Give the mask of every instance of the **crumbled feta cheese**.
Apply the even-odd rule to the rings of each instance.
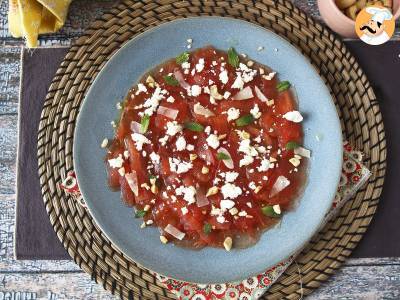
[[[124,176],[125,174],[125,169],[126,168],[122,167],[118,169],[118,171],[120,175],[120,176]]]
[[[222,223],[221,224],[225,222],[225,217],[221,215],[222,216],[219,216],[216,218],[218,223]]]
[[[260,172],[264,172],[268,170],[270,166],[270,162],[269,160],[264,158],[261,162],[260,166],[256,169]]]
[[[242,189],[239,187],[231,183],[225,183],[221,188],[221,193],[222,193],[224,198],[234,199],[238,197],[238,196],[242,194]]]
[[[237,214],[241,217],[246,217],[247,216],[247,212],[245,211],[241,211]]]
[[[170,136],[174,136],[178,133],[182,131],[182,126],[180,125],[175,121],[171,122],[167,122],[166,127],[167,125],[167,129],[166,134]]]
[[[234,82],[231,87],[231,88],[242,89],[244,85],[244,82],[242,78],[240,73],[239,72],[235,74],[237,74],[237,76]]]
[[[229,171],[225,173],[225,181],[228,182],[232,182],[236,180],[239,174],[240,173],[235,172],[231,172]]]
[[[158,165],[160,162],[160,157],[157,153],[153,152],[150,154],[150,158],[152,162],[152,163]]]
[[[273,205],[273,209],[276,214],[281,214],[281,209],[279,204],[275,204],[277,205]]]
[[[206,134],[210,134],[211,130],[211,127],[209,126],[207,126],[204,131]]]
[[[261,76],[265,79],[268,80],[272,80],[274,77],[276,73],[277,72],[270,72],[269,74]]]
[[[231,200],[224,200],[226,199],[222,200],[221,199],[220,204],[221,210],[224,211],[228,210],[234,207],[235,206],[235,202]]]
[[[145,109],[144,113],[150,116],[156,111],[160,101],[166,97],[164,96],[165,92],[162,91],[160,87],[157,87],[154,92],[150,98],[146,99],[143,105],[143,106],[148,109]]]
[[[229,80],[227,70],[223,70],[219,75],[219,80],[224,84],[226,84],[228,81]]]
[[[249,165],[254,162],[254,160],[252,156],[246,155],[243,157],[244,158],[240,160],[239,165],[240,167]]]
[[[186,141],[184,137],[182,136],[180,136],[176,141],[176,147],[177,151],[181,151],[185,150],[186,146]]]
[[[181,210],[182,214],[185,215],[189,212],[188,211],[187,207],[182,207]]]
[[[166,135],[165,136],[159,139],[160,144],[163,146],[165,146],[168,140],[169,137],[170,136]]]
[[[170,168],[171,171],[176,173],[179,174],[188,172],[193,166],[191,162],[187,162],[183,161],[178,158],[169,158],[169,162]]]
[[[145,92],[147,92],[147,88],[144,84],[140,83],[138,85],[138,89],[135,94],[137,95],[143,92],[147,93]]]
[[[302,115],[297,111],[291,111],[284,114],[283,117],[284,118],[287,120],[297,123],[301,122],[303,119]]]
[[[251,146],[250,141],[251,143],[250,139],[243,139],[242,141],[241,139],[239,146],[238,151],[250,156],[252,156],[254,157],[258,155],[258,151],[254,148],[256,147]]]
[[[250,181],[252,182],[249,182],[248,186],[251,190],[255,190],[257,187],[256,183],[254,181]]]
[[[146,144],[151,144],[151,141],[143,135],[138,133],[135,133],[131,134],[132,139],[135,143],[136,148],[139,152],[140,151],[143,149],[143,145]]]
[[[196,195],[196,191],[195,187],[191,186],[187,187],[183,186],[179,186],[175,191],[176,195],[181,196],[183,196],[183,199],[189,203],[187,204],[191,204],[196,202],[195,195]]]
[[[106,148],[108,144],[108,139],[106,138],[104,138],[101,144],[101,148]]]
[[[108,162],[111,168],[121,168],[124,162],[124,161],[121,154],[119,154],[118,157],[114,158],[108,160]]]
[[[218,136],[214,134],[210,134],[207,139],[206,138],[207,143],[211,148],[216,149],[218,148],[220,143],[218,139]]]
[[[197,72],[201,72],[204,68],[204,64],[205,62],[203,58],[200,58],[198,62],[195,66]]]
[[[175,99],[173,96],[169,96],[166,101],[170,103],[174,103]]]
[[[191,86],[191,88],[190,95],[195,97],[200,95],[202,90],[200,86],[198,85],[195,85]]]
[[[250,111],[250,112],[256,120],[257,119],[261,117],[261,113],[259,109],[258,104],[255,104],[253,108]]]
[[[192,38],[188,38],[187,41],[187,43],[191,44],[192,42],[193,44],[193,39]]]
[[[210,90],[208,86],[204,86],[206,87],[203,87],[203,92],[206,94],[210,94]]]
[[[190,65],[191,66],[189,62],[183,62],[181,65],[181,67],[185,70],[190,69]]]
[[[193,151],[195,149],[194,145],[190,144],[187,144],[186,149],[186,150],[191,151]]]
[[[142,152],[142,156],[145,157],[147,156],[147,152],[143,150]]]
[[[123,155],[126,159],[127,158],[129,157],[129,153],[126,149],[123,153]]]

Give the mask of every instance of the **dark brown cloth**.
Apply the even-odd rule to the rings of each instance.
[[[21,90],[19,108],[19,129],[17,171],[17,203],[16,212],[15,255],[17,259],[69,259],[69,256],[58,239],[51,225],[42,200],[38,174],[37,153],[37,133],[42,107],[47,91],[60,63],[67,52],[67,48],[40,48],[33,50],[23,49],[21,63]]]
[[[15,252],[18,259],[64,259],[69,257],[58,240],[51,226],[43,204],[38,180],[36,150],[37,130],[42,105],[48,88],[58,66],[67,49],[49,49],[23,50],[20,110],[20,122],[17,188],[18,192],[17,209],[16,248]],[[383,115],[387,137],[388,155],[388,166],[384,189],[377,213],[362,240],[353,253],[352,257],[393,257],[400,256],[400,241],[399,237],[400,219],[400,202],[396,187],[396,179],[400,178],[400,160],[397,156],[400,152],[400,131],[396,129],[400,123],[398,119],[400,112],[399,92],[400,84],[400,42],[390,42],[380,46],[369,46],[360,41],[345,42],[355,56],[368,76],[376,91]]]

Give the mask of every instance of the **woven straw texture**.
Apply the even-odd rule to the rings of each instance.
[[[354,146],[365,153],[365,164],[373,173],[367,185],[356,194],[342,209],[338,217],[327,224],[296,259],[297,265],[293,263],[265,295],[265,299],[297,299],[319,287],[344,261],[363,236],[375,212],[383,186],[386,163],[386,143],[383,123],[377,100],[368,80],[354,58],[335,35],[285,0],[195,1],[142,0],[138,1],[126,1],[102,16],[73,45],[60,66],[51,85],[43,108],[38,136],[38,152],[40,183],[47,212],[58,237],[76,263],[98,283],[108,290],[124,299],[165,299],[174,297],[155,278],[151,273],[136,264],[115,248],[95,224],[87,211],[62,192],[59,186],[63,176],[73,169],[72,149],[74,128],[80,106],[91,83],[102,67],[119,48],[133,37],[150,28],[168,21],[189,16],[212,15],[231,17],[249,21],[269,29],[285,38],[304,54],[316,68],[332,93],[341,121],[344,137]],[[299,267],[304,289],[300,289]]]

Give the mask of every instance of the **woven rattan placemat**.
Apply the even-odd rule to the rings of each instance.
[[[173,297],[155,278],[151,273],[137,265],[115,248],[95,224],[86,210],[65,195],[58,185],[67,172],[73,169],[72,148],[74,128],[80,105],[91,83],[104,64],[123,44],[136,35],[159,24],[179,18],[203,15],[214,15],[238,18],[258,24],[275,32],[285,38],[302,52],[317,69],[332,93],[341,121],[344,137],[353,145],[366,154],[365,163],[373,174],[367,185],[357,193],[353,200],[346,204],[337,218],[329,222],[296,259],[298,265],[292,264],[264,296],[269,299],[299,299],[302,293],[307,294],[324,282],[343,262],[362,237],[375,212],[382,189],[386,165],[386,145],[384,128],[378,103],[367,79],[354,58],[339,39],[327,29],[297,9],[291,2],[283,0],[235,1],[188,1],[147,0],[143,1],[126,1],[102,16],[73,45],[60,66],[50,88],[43,108],[38,137],[38,152],[40,183],[45,204],[52,224],[59,238],[75,262],[97,282],[107,289],[125,299],[139,298],[162,299]],[[302,279],[302,289],[300,289],[299,266]]]

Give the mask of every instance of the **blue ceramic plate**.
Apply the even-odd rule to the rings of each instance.
[[[80,111],[75,134],[73,154],[75,168],[80,187],[89,209],[96,222],[113,243],[124,253],[142,266],[166,276],[195,283],[219,283],[240,280],[261,272],[288,257],[305,245],[319,227],[333,200],[340,176],[342,157],[342,138],[339,120],[329,92],[321,79],[305,57],[285,40],[265,29],[246,22],[233,19],[216,17],[202,17],[177,20],[149,30],[130,41],[116,53],[99,74],[90,89]],[[165,245],[160,243],[158,230],[154,228],[140,229],[141,220],[133,218],[132,209],[126,207],[121,201],[119,192],[113,192],[106,186],[107,178],[103,160],[106,152],[99,147],[104,137],[113,137],[113,130],[109,122],[117,117],[116,103],[124,98],[131,86],[149,69],[186,50],[187,38],[193,38],[193,49],[209,45],[226,50],[233,45],[239,53],[246,53],[254,60],[271,67],[278,72],[281,80],[289,80],[295,87],[298,95],[300,110],[307,117],[304,122],[305,136],[305,146],[313,152],[309,167],[308,184],[297,208],[284,216],[281,225],[264,233],[259,242],[253,247],[246,249],[234,249],[229,252],[222,249],[207,248],[199,251],[179,248],[171,244]],[[264,51],[256,51],[259,46],[265,47]]]

